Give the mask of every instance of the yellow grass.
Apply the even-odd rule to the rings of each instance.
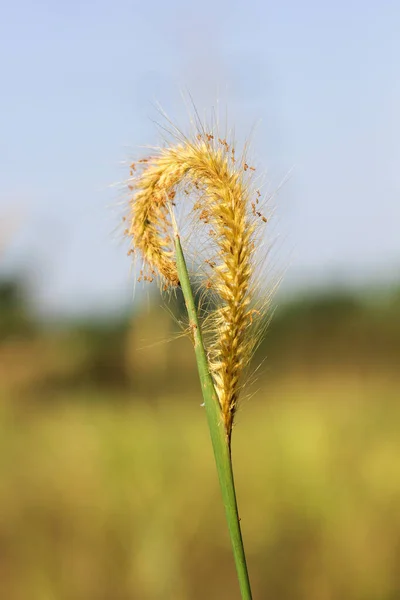
[[[193,215],[192,222],[202,223],[208,237],[206,263],[207,278],[202,284],[212,292],[218,306],[206,318],[208,328],[212,331],[211,342],[207,347],[209,358],[209,368],[213,377],[228,438],[230,439],[234,416],[242,383],[241,378],[250,360],[258,339],[256,327],[262,316],[261,307],[255,307],[255,294],[256,280],[255,257],[257,224],[267,221],[256,206],[261,193],[251,189],[249,174],[253,168],[235,156],[235,149],[215,134],[199,133],[193,140],[183,139],[180,143],[160,150],[156,155],[131,165],[131,177],[129,184],[132,194],[126,232],[132,241],[132,251],[140,251],[145,267],[138,279],[152,280],[157,273],[163,278],[166,287],[179,285],[172,239],[170,216],[171,203],[175,204],[179,193],[194,196]]]
[[[112,598],[118,600],[214,600],[238,598],[229,543],[223,520],[206,424],[198,398],[161,397],[157,405],[147,405],[134,398],[121,405],[122,398],[97,397],[53,397],[50,405],[35,408],[28,403],[9,405],[3,397],[0,415],[0,567],[1,597],[10,600],[95,600]],[[364,386],[361,379],[341,380],[337,372],[335,379],[311,383],[296,379],[259,392],[237,417],[240,423],[235,435],[236,479],[255,597],[288,600],[393,600],[400,588],[398,541],[400,537],[400,472],[398,468],[400,416],[398,386],[371,378]]]

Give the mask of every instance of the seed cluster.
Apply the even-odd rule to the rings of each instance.
[[[161,150],[158,154],[131,166],[131,178],[128,184],[132,194],[128,219],[129,226],[126,232],[132,241],[132,249],[138,250],[149,273],[140,272],[143,279],[152,279],[157,272],[161,276],[165,287],[176,286],[179,282],[174,256],[169,204],[174,204],[176,193],[180,188],[187,194],[193,192],[197,195],[193,210],[198,221],[207,228],[212,243],[215,247],[215,257],[206,261],[210,271],[210,276],[205,283],[206,290],[211,288],[217,300],[217,306],[207,320],[212,330],[210,345],[207,349],[209,358],[209,366],[218,396],[223,420],[229,440],[241,385],[241,377],[248,364],[256,342],[253,325],[259,314],[252,304],[254,293],[254,257],[257,223],[268,221],[257,208],[260,192],[256,191],[256,201],[252,202],[247,171],[255,171],[245,161],[240,163],[235,157],[235,150],[226,140],[209,133],[203,134],[199,133],[193,142],[186,141]]]

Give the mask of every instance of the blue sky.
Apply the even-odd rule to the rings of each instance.
[[[0,159],[0,203],[1,235],[6,237],[1,269],[29,271],[37,304],[43,311],[68,313],[126,305],[132,297],[133,279],[124,245],[114,232],[118,222],[119,191],[109,185],[128,175],[121,162],[137,155],[139,146],[159,143],[160,136],[152,120],[160,118],[153,104],[158,101],[183,129],[188,118],[180,91],[189,89],[201,113],[219,102],[228,108],[229,120],[244,138],[257,122],[252,149],[272,189],[291,171],[290,177],[275,200],[276,216],[270,235],[275,247],[274,266],[286,271],[284,289],[303,288],[332,281],[396,280],[400,263],[400,76],[400,4],[394,1],[370,2],[253,1],[153,2],[104,1],[30,2],[24,1],[3,4],[0,25],[0,64],[2,73]]]

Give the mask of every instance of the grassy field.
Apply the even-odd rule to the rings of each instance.
[[[0,491],[0,597],[9,600],[233,600],[239,596],[204,414],[200,397],[165,396],[150,405],[135,397],[101,395],[94,392],[58,395],[45,405],[2,399],[0,421],[1,468]],[[290,600],[394,600],[400,597],[400,427],[399,382],[370,376],[338,378],[338,374],[313,380],[294,376],[263,388],[241,408],[234,434],[234,457],[242,523],[255,599]]]

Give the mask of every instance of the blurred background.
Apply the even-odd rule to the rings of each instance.
[[[190,93],[201,116],[213,108],[235,128],[239,142],[249,138],[266,196],[279,189],[272,202],[275,214],[264,236],[271,249],[264,287],[284,276],[273,302],[274,316],[253,365],[262,364],[251,393],[238,414],[233,447],[240,510],[254,597],[305,600],[394,600],[400,598],[400,403],[400,234],[400,118],[399,39],[400,7],[396,2],[232,2],[204,0],[200,5],[183,2],[62,2],[18,0],[3,6],[0,28],[1,97],[0,198],[0,597],[9,600],[183,600],[240,598],[237,585],[191,347],[171,315],[183,311],[179,296],[165,305],[155,285],[138,286],[119,223],[128,197],[119,183],[128,176],[127,162],[143,155],[143,146],[160,144],[164,122],[156,103],[185,131],[189,118],[184,99]]]

